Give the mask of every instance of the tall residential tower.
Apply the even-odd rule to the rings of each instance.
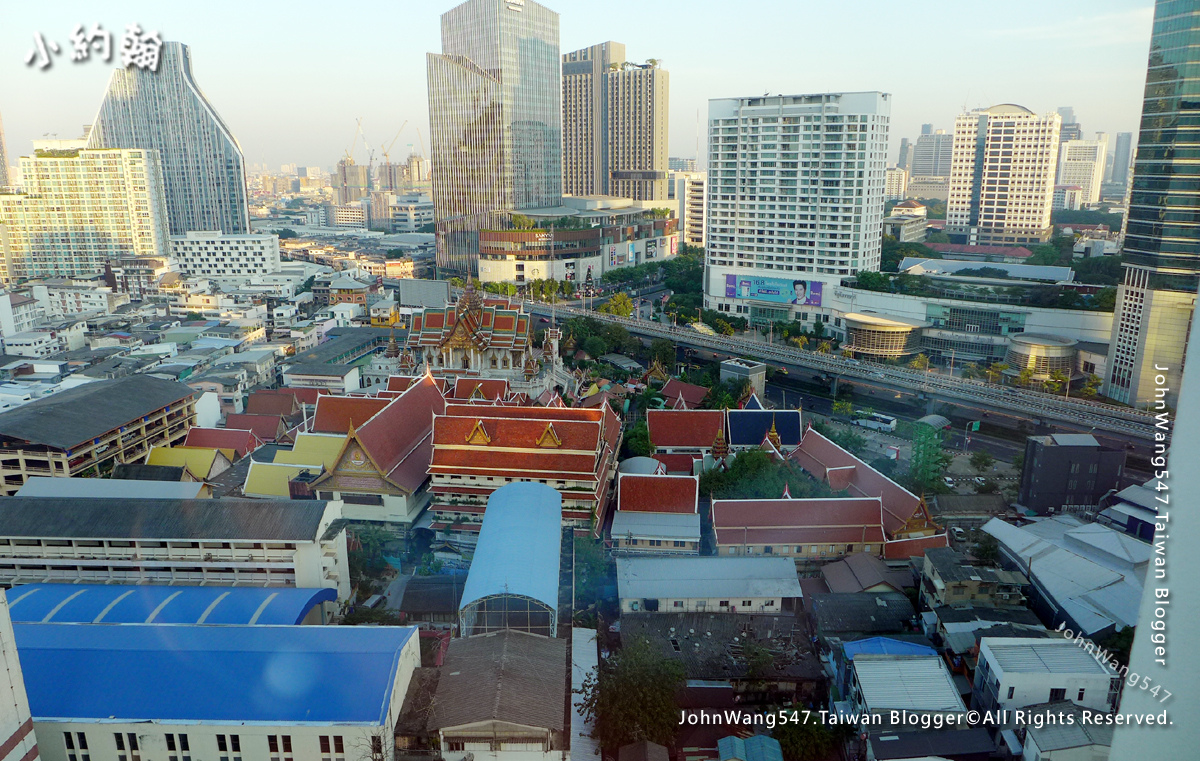
[[[561,70],[558,14],[531,0],[469,0],[441,16],[442,54],[427,53],[427,67],[433,174],[432,193],[437,221],[437,266],[468,275],[477,272],[480,228],[505,226],[504,218],[513,212],[559,205],[562,194]]]
[[[1185,350],[1193,316],[1200,271],[1200,165],[1195,158],[1200,152],[1200,15],[1195,3],[1161,0],[1156,1],[1142,114],[1124,241],[1125,280],[1118,290],[1105,391],[1110,398],[1136,405],[1150,403],[1160,393],[1172,407],[1178,395]]]
[[[946,229],[954,243],[1016,246],[1046,242],[1052,233],[1051,216],[1062,117],[1057,112],[1039,115],[1019,105],[1003,104],[959,115],[955,122]]]
[[[194,81],[189,47],[179,42],[164,42],[158,72],[130,67],[115,70],[88,139],[88,148],[155,149],[160,156],[171,235],[182,235],[192,231],[221,231],[232,234],[249,233],[249,219],[244,162],[239,144]]]
[[[653,58],[642,65],[626,62],[624,44],[610,41],[563,55],[564,192],[575,195],[605,194],[641,200],[664,200],[668,198],[667,175],[669,168],[667,149],[669,75]]]
[[[786,96],[780,95],[710,100],[708,125],[709,145],[706,229],[706,307],[747,317],[753,325],[816,320],[829,313],[822,308],[823,292],[857,271],[878,271],[880,262],[891,96],[880,91]]]

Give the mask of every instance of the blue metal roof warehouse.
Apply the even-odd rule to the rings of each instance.
[[[326,601],[337,601],[337,589],[328,588],[202,587],[198,586],[34,584],[16,586],[7,592],[13,622],[211,624],[236,624],[293,625],[302,623],[313,608]]]
[[[13,631],[34,721],[198,723],[284,725],[333,723],[347,725],[383,726],[390,708],[398,709],[420,656],[414,627],[297,626],[219,626],[132,624],[103,625],[89,624],[15,623]]]
[[[490,495],[460,605],[460,635],[467,636],[506,629],[513,629],[555,637],[562,534],[562,496],[550,486],[531,482],[517,482],[501,487]]]

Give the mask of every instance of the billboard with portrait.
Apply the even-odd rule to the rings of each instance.
[[[646,252],[645,257],[647,260],[657,258],[657,253],[659,241],[656,239],[652,239],[646,241]]]
[[[678,249],[678,237],[670,237],[670,252],[672,256],[677,255]]]
[[[775,303],[814,306],[821,306],[823,283],[819,281],[750,276],[727,274],[725,294],[727,298],[748,299]]]
[[[635,245],[633,242],[628,242],[628,261],[630,264],[634,264],[638,263]]]

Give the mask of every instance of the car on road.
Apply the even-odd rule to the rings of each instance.
[[[951,533],[954,540],[958,542],[965,542],[967,539],[967,533],[960,527],[951,527]]]
[[[944,477],[943,480],[947,486],[953,488],[955,484],[954,480],[949,477]]]
[[[550,322],[549,318],[543,317],[541,317],[540,320],[541,323],[548,323]]]
[[[784,375],[788,375],[789,373],[788,369],[785,367],[781,366],[778,368],[778,372]]]
[[[972,479],[976,484],[982,485],[985,483],[985,479],[982,477],[976,477]]]

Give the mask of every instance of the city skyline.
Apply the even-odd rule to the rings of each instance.
[[[620,39],[640,55],[659,59],[672,73],[670,155],[696,157],[709,100],[767,91],[773,94],[874,90],[894,94],[891,161],[895,160],[901,137],[917,138],[922,123],[949,130],[964,104],[969,109],[1016,101],[1040,113],[1072,105],[1087,138],[1096,132],[1133,132],[1138,118],[1153,4],[1140,0],[1012,6],[1011,23],[1000,25],[981,7],[946,8],[934,29],[948,32],[939,45],[905,45],[899,64],[889,43],[931,33],[927,17],[883,3],[869,15],[848,9],[777,6],[770,27],[756,24],[757,14],[712,24],[708,13],[684,13],[676,3],[653,8],[618,0],[602,7],[567,1],[548,4],[562,18],[561,49],[579,49],[602,39]],[[127,3],[107,7],[101,17],[78,2],[60,8],[18,7],[8,10],[0,39],[8,70],[0,80],[0,111],[5,112],[10,164],[46,133],[73,139],[96,115],[113,65],[97,60],[71,63],[69,35],[75,24],[100,22],[119,41],[124,24],[135,22],[193,47],[199,57],[196,77],[243,147],[248,165],[265,164],[275,172],[282,163],[332,168],[350,144],[360,115],[368,144],[379,148],[408,120],[392,156],[429,145],[424,52],[438,49],[438,18],[454,4],[397,10],[383,4],[365,4],[355,16],[335,15],[323,21],[320,40],[313,38],[309,14],[297,13],[287,18],[257,8],[238,8],[239,25],[229,25],[216,4],[211,21],[193,18],[180,8]],[[22,60],[39,32],[64,47],[48,71],[25,66]],[[333,57],[375,74],[358,84],[327,64]],[[808,36],[798,51],[794,31],[815,26],[854,32]],[[306,106],[303,130],[276,116]],[[403,22],[403,44],[396,44],[391,25],[377,21],[388,16]],[[307,94],[322,92],[321,108],[311,108]],[[989,66],[998,54],[1008,62],[1002,70]],[[1021,43],[1021,59],[1011,58],[1013,42]],[[728,55],[712,55],[716,45],[728,46]],[[359,140],[356,160],[368,159]]]

